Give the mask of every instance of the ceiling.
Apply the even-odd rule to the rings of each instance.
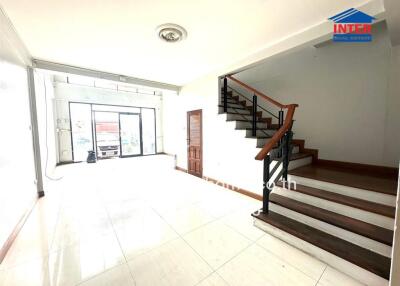
[[[177,85],[183,85],[211,71],[233,63],[259,50],[266,45],[287,37],[308,27],[313,26],[346,9],[359,6],[370,1],[366,0],[292,0],[288,1],[276,0],[211,0],[154,0],[150,1],[126,0],[0,0],[1,4],[33,57],[38,59],[114,73]],[[157,26],[166,23],[175,23],[181,25],[189,32],[186,40],[175,44],[160,42],[155,31]]]

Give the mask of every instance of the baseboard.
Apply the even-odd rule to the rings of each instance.
[[[176,166],[175,169],[180,171],[183,172],[188,173],[188,170],[180,167],[178,166]]]
[[[67,161],[56,163],[56,167],[64,165],[74,164],[81,163],[85,163],[86,161],[86,160],[84,161]],[[134,156],[135,157],[144,157],[153,156],[162,155],[175,156],[175,155],[163,152],[158,152],[154,154],[141,155],[139,156]],[[97,160],[104,160],[111,159],[113,158],[97,158]],[[115,157],[114,158],[122,159],[125,157]],[[128,157],[128,158],[131,157],[133,156],[129,156]]]
[[[253,198],[257,200],[262,201],[263,199],[262,195],[257,194],[255,193],[241,188],[228,183],[223,182],[219,180],[210,177],[204,176],[203,175],[202,179],[215,184],[217,185],[233,191],[247,196]],[[178,166],[176,166],[175,169],[183,172],[188,173],[187,169],[182,168]]]
[[[33,209],[38,199],[39,198],[35,197],[32,202],[26,210],[11,233],[8,238],[0,249],[0,264],[2,263],[7,253],[11,247],[17,236],[20,231],[24,225],[26,221]]]
[[[177,155],[170,153],[164,152],[160,152],[156,154],[171,156],[174,157]]]
[[[76,163],[73,161],[66,161],[62,162],[56,163],[56,166],[60,166],[65,165],[72,164]]]
[[[343,169],[348,169],[349,171],[356,172],[368,173],[372,175],[385,177],[392,178],[397,180],[399,173],[399,169],[394,167],[381,166],[377,165],[371,165],[367,164],[355,163],[339,161],[320,159],[315,163],[321,166],[331,167],[335,167]]]

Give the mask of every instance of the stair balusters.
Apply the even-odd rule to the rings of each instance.
[[[280,103],[233,77],[228,75],[223,78],[222,96],[223,98],[223,109],[226,114],[228,111],[228,87],[233,90],[241,97],[248,101],[252,101],[251,128],[253,137],[257,138],[257,111],[258,107],[278,120],[278,129],[256,156],[256,160],[263,160],[263,206],[262,211],[268,214],[269,206],[269,196],[276,182],[280,179],[287,180],[290,157],[292,150],[291,144],[293,133],[292,131],[293,117],[297,104],[284,105]],[[238,92],[230,86],[228,86],[228,78],[243,88],[253,93],[252,100],[248,97]],[[258,97],[280,109],[277,116],[270,111],[257,104]],[[284,110],[286,108],[286,119]],[[276,163],[271,167],[272,162]],[[270,121],[267,126],[270,127]]]

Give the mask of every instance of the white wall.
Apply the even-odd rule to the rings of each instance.
[[[162,97],[158,96],[119,91],[109,89],[97,88],[74,84],[70,84],[61,82],[55,82],[54,85],[55,102],[57,129],[63,130],[59,134],[59,146],[60,162],[67,162],[72,160],[72,152],[69,128],[70,130],[68,102],[82,102],[104,104],[143,107],[150,107],[156,109],[156,125],[157,147],[157,152],[163,152],[163,131],[161,119],[162,115]]]
[[[34,163],[30,116],[27,74],[26,66],[30,61],[26,51],[16,35],[1,9],[0,10],[0,126],[1,132],[0,145],[0,250],[15,227],[27,210],[29,210],[37,196],[36,192]]]
[[[326,43],[317,48],[311,46],[290,54],[273,58],[259,66],[236,75],[240,79],[284,104],[295,103],[300,105],[296,111],[294,128],[295,138],[306,140],[307,147],[318,149],[320,158],[323,159],[398,167],[399,153],[393,141],[396,126],[400,125],[399,115],[396,111],[399,107],[398,95],[400,91],[397,80],[392,80],[391,92],[388,92],[389,76],[396,77],[394,68],[390,72],[391,52],[390,42],[384,22],[373,26],[373,42],[364,44],[356,43]]]
[[[384,161],[387,165],[392,166],[398,166],[400,155],[400,84],[400,45],[397,46],[392,48],[392,49],[389,80],[388,85],[388,89],[386,107],[385,139],[384,157]]]
[[[51,76],[47,74],[35,71],[35,84],[36,100],[39,134],[41,157],[41,165],[43,170],[43,174],[48,177],[52,177],[55,168],[58,161],[58,144],[56,136],[54,106],[55,101],[54,98],[54,89]]]
[[[225,115],[218,115],[218,78],[215,74],[200,79],[187,86],[183,87],[179,95],[168,95],[164,96],[164,114],[163,119],[165,139],[164,144],[165,152],[177,155],[177,166],[187,169],[187,111],[203,109],[203,175],[209,177],[213,178],[256,193],[262,193],[262,162],[253,159],[258,152],[255,139],[245,139],[245,132],[241,132],[234,130],[234,123],[227,123],[225,120]]]

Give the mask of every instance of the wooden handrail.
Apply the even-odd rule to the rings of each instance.
[[[264,94],[257,90],[244,83],[239,80],[228,75],[227,78],[228,78],[237,83],[243,87],[258,95],[264,99],[275,105],[280,108],[286,108],[290,107],[288,105],[284,105],[278,102]]]
[[[293,121],[293,117],[295,110],[295,108],[299,106],[296,104],[291,104],[286,106],[288,110],[283,124],[280,128],[273,136],[264,146],[260,152],[259,152],[255,158],[257,160],[263,160],[285,134],[291,127]]]
[[[264,146],[260,152],[259,152],[255,158],[257,160],[263,160],[268,154],[276,145],[291,127],[295,110],[298,105],[294,104],[284,105],[278,102],[257,90],[242,82],[229,75],[226,77],[235,82],[241,86],[273,104],[278,107],[282,109],[287,109],[286,116],[282,126],[280,128],[273,136]]]

